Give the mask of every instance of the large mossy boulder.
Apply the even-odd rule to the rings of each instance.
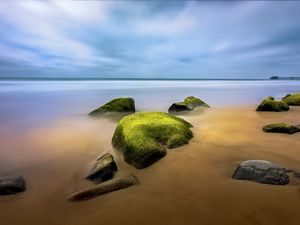
[[[10,176],[6,177],[1,177],[0,180],[0,195],[10,195],[15,194],[20,192],[24,192],[26,189],[26,183],[25,179],[21,176]]]
[[[289,106],[286,102],[282,101],[277,101],[271,96],[262,101],[257,108],[256,111],[274,111],[276,112],[287,111],[289,110]]]
[[[268,125],[267,125],[263,127],[263,129],[265,132],[282,133],[292,134],[300,131],[300,127],[291,124],[283,123],[273,123]]]
[[[185,99],[183,102],[178,102],[174,103],[169,107],[168,111],[171,112],[189,111],[190,111],[196,108],[197,107],[209,107],[205,102],[200,99],[193,96],[190,96],[186,98]]]
[[[232,178],[238,180],[249,180],[254,181],[260,183],[278,185],[284,185],[289,183],[289,177],[287,173],[292,171],[283,167],[272,162],[267,161],[263,160],[249,160],[243,162],[238,166],[233,175]]]
[[[300,93],[295,93],[297,94],[289,94],[287,95],[283,98],[281,99],[289,105],[296,106],[300,106]]]
[[[105,154],[98,158],[94,164],[92,168],[88,174],[86,178],[93,181],[95,183],[100,183],[113,178],[114,174],[117,170],[117,166],[114,160],[112,155],[108,153],[105,153]]]
[[[134,99],[132,98],[117,98],[110,101],[98,108],[89,113],[90,116],[97,116],[110,113],[134,113],[135,111],[135,106]]]
[[[142,112],[126,116],[119,121],[112,139],[112,145],[117,149],[122,151],[124,156],[125,161],[137,168],[144,168],[152,164],[166,155],[166,147],[171,148],[175,148],[188,143],[193,136],[191,129],[192,125],[186,121],[178,117],[162,112]]]

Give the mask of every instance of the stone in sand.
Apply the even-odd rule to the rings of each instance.
[[[178,102],[174,103],[169,107],[168,111],[171,112],[189,111],[190,111],[196,108],[197,107],[209,107],[205,102],[200,99],[193,96],[190,96],[186,98],[185,99],[183,102]]]
[[[235,171],[232,177],[233,179],[240,180],[251,180],[260,183],[278,185],[285,185],[289,183],[289,177],[287,173],[291,171],[287,169],[272,162],[261,160],[249,160],[241,163],[240,164]]]
[[[263,129],[265,132],[282,133],[292,134],[300,131],[300,127],[298,125],[296,126],[291,124],[283,123],[272,123],[274,124],[269,124],[263,127]]]
[[[149,166],[166,155],[166,147],[171,148],[175,148],[187,144],[194,135],[190,129],[192,125],[186,121],[178,117],[162,112],[142,112],[126,116],[119,121],[114,133],[112,140],[113,147],[123,152],[125,161],[135,167],[140,169]]]
[[[91,199],[104,194],[112,192],[118,190],[123,189],[136,184],[138,183],[138,179],[135,176],[131,175],[125,175],[127,176],[118,177],[102,183],[97,185],[94,187],[80,191],[76,193],[75,193],[68,198],[69,201],[79,201]]]
[[[286,102],[282,101],[277,101],[271,96],[269,96],[269,97],[263,100],[259,105],[256,110],[257,111],[274,111],[276,112],[287,111],[289,110],[289,106]]]
[[[281,99],[289,105],[296,106],[300,106],[300,93],[295,93],[297,94],[289,94],[287,95],[283,98]]]
[[[108,153],[105,153],[105,154],[98,158],[94,164],[92,168],[86,178],[91,180],[96,183],[100,183],[113,178],[114,174],[117,170],[117,166],[114,160],[112,155]]]
[[[10,195],[15,194],[19,192],[22,192],[26,190],[26,184],[25,179],[21,176],[11,176],[9,177],[0,177],[0,195]]]
[[[99,116],[104,114],[113,113],[134,113],[135,111],[135,106],[134,99],[132,98],[117,98],[110,101],[98,108],[89,113],[90,116]]]

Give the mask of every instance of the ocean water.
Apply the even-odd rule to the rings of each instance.
[[[80,80],[65,81],[67,80],[55,81],[12,81],[6,80],[0,82],[0,121],[1,125],[0,130],[4,132],[10,129],[16,129],[21,131],[30,127],[34,127],[47,122],[47,123],[59,117],[86,116],[88,112],[113,98],[125,96],[130,96],[134,98],[136,103],[136,107],[138,111],[166,111],[172,102],[183,100],[186,96],[193,95],[202,99],[212,107],[256,105],[264,98],[271,95],[279,99],[289,93],[300,92],[300,81],[248,80],[205,80],[201,81],[165,80]]]

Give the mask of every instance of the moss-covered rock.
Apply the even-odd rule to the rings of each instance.
[[[291,124],[283,123],[272,123],[274,124],[270,124],[263,127],[263,130],[266,132],[283,133],[292,134],[300,131],[300,127]]]
[[[285,102],[289,105],[296,106],[300,106],[300,93],[295,93],[297,94],[289,94],[285,96],[282,100]]]
[[[197,107],[209,107],[205,102],[200,99],[193,96],[190,96],[186,98],[185,99],[183,102],[179,102],[173,103],[170,107],[168,111],[171,112],[188,111],[192,110]]]
[[[269,97],[263,100],[259,105],[256,110],[257,111],[274,111],[278,112],[283,111],[287,111],[289,110],[289,106],[286,102],[282,101],[277,101],[271,96],[269,96]]]
[[[193,136],[191,129],[190,131],[191,124],[180,118],[161,112],[142,112],[126,116],[120,120],[117,126],[112,139],[112,145],[117,149],[122,151],[124,156],[125,161],[137,168],[144,168],[152,164],[166,155],[166,150],[165,145],[169,148],[174,148],[188,143]]]
[[[134,113],[135,111],[135,106],[134,99],[132,98],[117,98],[110,101],[98,108],[89,113],[90,116],[97,116],[109,113]]]

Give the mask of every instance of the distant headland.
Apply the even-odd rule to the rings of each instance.
[[[273,80],[300,80],[300,77],[293,77],[295,76],[287,77],[273,76],[271,76],[270,79]]]

